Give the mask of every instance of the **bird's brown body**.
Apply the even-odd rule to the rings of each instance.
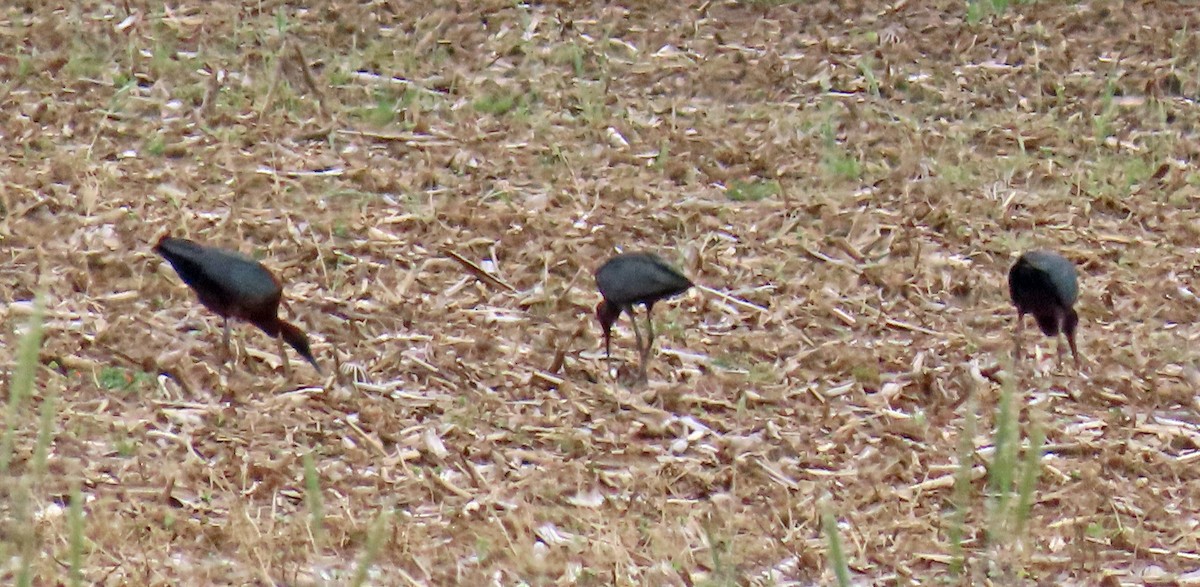
[[[646,378],[646,364],[654,339],[651,311],[655,302],[683,293],[694,285],[689,279],[656,255],[644,251],[616,255],[604,263],[595,273],[596,282],[603,299],[596,307],[596,316],[602,328],[605,340],[606,356],[611,363],[611,329],[623,311],[630,315],[641,358],[640,371],[641,378]],[[647,316],[648,339],[644,346],[632,307],[638,304],[645,305]]]
[[[319,371],[319,367],[311,351],[307,337],[302,330],[278,317],[278,310],[282,297],[282,286],[278,279],[262,264],[239,253],[199,244],[186,239],[163,237],[154,248],[155,252],[164,257],[173,267],[182,280],[195,292],[202,305],[225,319],[224,345],[228,351],[228,318],[244,320],[256,326],[269,335],[289,344]],[[282,360],[288,365],[285,355]]]

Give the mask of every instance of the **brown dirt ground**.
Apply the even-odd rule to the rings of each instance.
[[[952,0],[653,3],[376,2],[114,3],[8,2],[1,19],[0,364],[10,366],[36,291],[45,291],[48,315],[36,396],[15,411],[15,457],[0,501],[0,581],[11,582],[25,553],[41,586],[66,580],[69,534],[62,506],[76,483],[85,498],[85,585],[346,584],[381,519],[375,585],[807,585],[833,582],[819,512],[834,513],[855,584],[1196,584],[1200,579],[1196,327],[1197,149],[1200,8],[1174,2],[1035,2],[977,15]],[[235,369],[219,362],[220,325],[149,248],[165,232],[258,254],[285,280],[290,316],[311,333],[326,379],[299,361],[286,379],[269,338],[239,324]],[[697,291],[656,309],[659,346],[648,387],[613,386],[604,376],[591,271],[616,249],[655,249],[718,294]],[[1083,372],[1057,366],[1054,342],[1026,329],[1025,346],[1037,359],[1010,376],[1013,315],[1003,280],[1015,253],[1033,247],[1056,248],[1080,264]],[[1027,528],[992,538],[985,476],[1003,379],[1017,381],[1023,438],[1041,420],[1048,450]],[[952,479],[964,433],[977,450],[964,523],[966,575],[951,577]],[[57,397],[48,475],[31,468],[41,402]],[[633,368],[632,335],[624,321],[616,333],[622,376]],[[305,454],[317,472],[322,519],[306,501]],[[451,253],[489,270],[495,281],[476,278]]]

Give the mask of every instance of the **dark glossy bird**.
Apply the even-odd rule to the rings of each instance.
[[[1010,294],[1018,312],[1016,335],[1016,357],[1021,358],[1021,346],[1020,341],[1024,314],[1032,314],[1044,335],[1051,336],[1065,335],[1077,368],[1081,361],[1077,350],[1075,335],[1079,317],[1073,307],[1078,298],[1078,285],[1076,269],[1072,262],[1057,253],[1046,251],[1031,251],[1021,255],[1009,271],[1008,280]],[[1059,344],[1060,362],[1064,351]]]
[[[604,333],[606,356],[611,372],[611,329],[623,311],[627,313],[631,320],[640,355],[640,379],[646,379],[646,364],[654,339],[651,311],[654,304],[660,300],[681,294],[694,285],[690,280],[655,254],[644,252],[631,252],[617,255],[611,258],[595,271],[596,284],[603,298],[594,311]],[[646,307],[648,338],[644,346],[633,309],[639,303]]]
[[[320,373],[320,369],[311,351],[308,339],[304,332],[294,325],[279,318],[278,311],[282,296],[282,286],[278,279],[259,262],[239,253],[199,244],[189,240],[163,236],[153,250],[171,264],[179,276],[196,294],[203,305],[224,319],[224,349],[229,356],[229,318],[245,320],[279,341],[279,351],[285,370],[289,370],[288,361],[283,349],[283,342],[287,342]]]

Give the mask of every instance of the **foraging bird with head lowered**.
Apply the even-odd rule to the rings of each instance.
[[[283,342],[287,342],[320,373],[320,369],[311,351],[308,339],[304,332],[294,325],[279,318],[278,310],[282,297],[282,286],[278,279],[262,264],[239,253],[199,244],[189,240],[163,236],[153,249],[171,264],[179,276],[196,293],[202,305],[224,318],[224,350],[229,356],[229,318],[241,319],[249,322],[279,341],[279,352],[286,373],[291,371],[283,348]]]
[[[694,285],[689,279],[656,255],[646,252],[634,252],[616,255],[604,263],[595,273],[596,282],[603,299],[596,307],[595,313],[603,331],[605,342],[606,356],[611,372],[611,329],[623,311],[630,316],[640,355],[640,379],[646,380],[646,364],[654,339],[651,311],[654,304],[660,300],[681,294]],[[644,346],[633,309],[637,303],[646,306],[648,338]]]
[[[1078,298],[1077,272],[1074,265],[1066,258],[1056,253],[1047,251],[1031,251],[1021,255],[1009,271],[1008,278],[1010,294],[1018,312],[1016,356],[1021,357],[1020,339],[1024,314],[1032,314],[1045,336],[1065,335],[1077,368],[1080,362],[1075,335],[1079,319],[1077,313],[1073,307]],[[1061,363],[1063,351],[1060,343],[1058,351]]]

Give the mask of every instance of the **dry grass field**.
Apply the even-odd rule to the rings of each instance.
[[[33,585],[942,585],[1200,585],[1200,428],[1197,423],[1200,208],[1200,6],[1170,1],[745,0],[616,3],[480,1],[22,2],[0,8],[0,389],[4,396],[0,470],[0,583]],[[285,377],[272,340],[244,323],[235,327],[235,363],[220,360],[221,324],[150,248],[164,233],[237,249],[259,258],[285,281],[286,315],[310,333],[324,377],[289,351],[293,372]],[[654,309],[660,334],[647,385],[629,385],[606,376],[592,271],[611,253],[653,249],[705,286]],[[1025,326],[1026,362],[1012,364],[1014,317],[1004,275],[1020,250],[1058,249],[1079,266],[1082,368],[1058,364],[1056,342]],[[39,293],[46,306],[31,394],[14,377]],[[631,329],[622,319],[613,342],[621,381],[637,369]]]

